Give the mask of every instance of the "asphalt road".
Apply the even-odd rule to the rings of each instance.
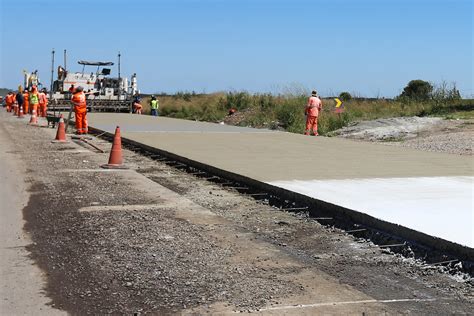
[[[27,190],[25,166],[22,161],[10,133],[6,131],[5,125],[0,124],[0,160],[2,164],[0,171],[0,253],[0,314],[5,315],[62,315],[67,314],[50,306],[51,299],[45,296],[43,289],[46,281],[45,275],[30,257],[30,253],[25,248],[32,243],[29,235],[23,229],[24,222],[23,217],[23,208],[28,204],[29,196]]]

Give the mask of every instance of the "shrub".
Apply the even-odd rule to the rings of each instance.
[[[348,101],[352,99],[352,97],[350,93],[348,92],[343,92],[339,94],[339,98],[343,101]]]
[[[304,111],[305,97],[298,97],[294,98],[289,98],[282,103],[276,110],[276,116],[280,123],[287,131],[292,132],[303,132],[305,123]]]
[[[401,97],[420,101],[429,99],[433,90],[433,87],[429,82],[421,80],[413,80],[408,83],[408,84],[404,89],[400,96]]]

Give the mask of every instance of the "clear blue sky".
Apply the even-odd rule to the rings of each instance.
[[[280,92],[297,87],[316,88],[323,96],[345,91],[354,92],[363,96],[395,96],[411,79],[456,82],[464,96],[473,95],[473,5],[471,0],[316,0],[312,1],[294,0],[97,0],[68,1],[38,0],[1,0],[1,60],[0,87],[15,87],[22,82],[22,69],[39,70],[42,81],[49,86],[52,47],[56,49],[56,65],[62,62],[62,51],[68,49],[68,70],[81,70],[76,60],[116,60],[118,50],[122,53],[122,75],[129,76],[136,71],[141,92],[205,91],[244,90],[252,92]]]

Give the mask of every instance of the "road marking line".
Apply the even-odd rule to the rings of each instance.
[[[61,170],[57,170],[60,172],[122,172],[135,171],[132,169],[65,169]]]
[[[196,134],[272,134],[276,132],[270,131],[260,131],[256,132],[250,131],[234,132],[226,131],[228,132],[218,131],[159,131],[139,130],[128,130],[123,134],[128,133],[175,133]],[[109,133],[113,133],[111,132],[109,131]]]
[[[334,306],[343,305],[358,304],[375,303],[387,303],[410,302],[431,302],[437,299],[402,299],[382,300],[378,300],[372,299],[374,300],[349,301],[337,302],[330,302],[310,304],[301,304],[295,305],[279,306],[259,309],[258,311],[268,311],[275,310],[294,309],[307,308],[316,307]]]
[[[84,150],[70,149],[67,149],[63,150],[52,150],[48,152],[59,153],[61,152],[66,153],[93,153],[89,150]]]
[[[137,211],[155,209],[160,209],[168,207],[172,206],[171,205],[171,203],[167,202],[160,204],[149,204],[127,205],[112,205],[108,206],[102,205],[95,205],[91,206],[83,207],[79,209],[79,212],[88,212],[111,211]]]

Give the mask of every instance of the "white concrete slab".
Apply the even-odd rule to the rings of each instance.
[[[347,180],[277,181],[269,182],[270,184],[351,209],[363,212],[377,218],[394,223],[431,235],[463,245],[474,248],[474,177],[468,176],[462,177],[436,177],[392,178],[348,179]]]

